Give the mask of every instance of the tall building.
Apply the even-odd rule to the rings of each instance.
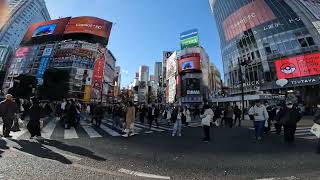
[[[209,0],[213,14],[216,20],[221,42],[221,47],[225,81],[229,88],[229,93],[234,96],[241,94],[241,81],[242,79],[245,94],[254,94],[257,92],[286,94],[289,90],[294,92],[299,102],[303,103],[310,106],[316,102],[313,97],[320,96],[319,88],[320,80],[320,30],[320,2],[313,0],[292,0],[288,1],[270,0]]]
[[[115,68],[114,81],[115,88],[114,89],[114,96],[117,97],[119,95],[121,86],[121,70],[120,66],[116,66]]]
[[[14,78],[22,74],[34,75],[38,81],[38,85],[42,84],[45,71],[48,69],[58,69],[67,71],[71,79],[64,79],[65,82],[69,84],[69,92],[64,96],[82,99],[87,102],[93,99],[101,99],[101,95],[109,95],[113,94],[114,88],[114,78],[116,58],[107,47],[112,26],[111,22],[94,17],[68,17],[59,19],[36,23],[31,25],[22,40],[21,47],[17,50],[10,64],[4,85],[4,90],[13,86]]]
[[[162,62],[157,62],[155,63],[154,72],[155,82],[158,83],[159,83],[162,77]]]
[[[8,47],[8,51],[14,51],[18,48],[23,37],[30,25],[37,22],[43,21],[47,21],[51,19],[44,0],[0,0],[0,7],[6,11],[1,11],[0,17],[0,45],[4,45]],[[6,63],[7,59],[0,59],[0,62]]]
[[[143,65],[139,67],[139,79],[140,83],[141,81],[148,82],[149,80],[149,68],[150,67],[146,66]]]

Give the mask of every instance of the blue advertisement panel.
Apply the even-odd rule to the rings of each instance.
[[[194,37],[194,36],[198,36],[198,29],[192,29],[187,31],[186,31],[180,34],[180,40],[183,40]]]
[[[36,76],[37,80],[38,78],[38,83],[40,83],[44,74],[44,73],[46,70],[49,64],[49,57],[42,57],[40,61],[40,63]]]

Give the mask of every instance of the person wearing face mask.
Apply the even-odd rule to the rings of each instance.
[[[316,111],[314,115],[314,123],[315,123],[320,125],[320,101],[317,105]],[[316,151],[319,155],[320,153],[320,137],[318,143],[317,147],[317,151]]]
[[[298,108],[294,107],[293,103],[291,101],[287,101],[286,104],[286,106],[279,112],[278,121],[279,122],[283,125],[284,129],[284,141],[289,144],[293,144],[295,139],[294,135],[296,130],[297,124],[300,120],[302,116]]]

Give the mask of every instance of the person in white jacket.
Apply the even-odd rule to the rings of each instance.
[[[203,119],[202,120],[201,123],[203,127],[204,137],[203,141],[205,142],[209,142],[211,138],[210,137],[210,125],[213,120],[214,114],[214,113],[211,108],[207,105],[204,106],[205,111],[203,115],[202,115],[199,117]]]
[[[190,111],[187,106],[186,106],[184,110],[184,114],[186,118],[186,123],[188,127],[190,122],[191,124],[191,115]]]
[[[249,115],[253,117],[254,121],[254,125],[255,131],[256,140],[260,141],[262,140],[262,136],[263,134],[266,121],[267,119],[268,121],[269,116],[265,106],[261,104],[261,102],[260,101],[256,101],[255,106],[251,107],[248,113]]]

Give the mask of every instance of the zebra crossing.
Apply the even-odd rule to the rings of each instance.
[[[318,139],[315,135],[310,132],[311,128],[312,127],[297,127],[295,134],[295,137],[301,139],[311,140],[315,140]],[[272,127],[270,132],[273,134],[276,134],[276,129],[273,127]],[[250,130],[254,130],[254,128],[249,128]],[[281,132],[283,133],[283,127]]]
[[[125,134],[125,133],[118,129],[113,127],[112,119],[104,119],[101,125],[100,128],[96,126],[91,124],[88,120],[81,120],[79,124],[76,128],[72,127],[69,129],[65,129],[60,122],[55,120],[56,119],[52,119],[47,121],[41,131],[42,137],[46,139],[63,139],[67,140],[78,139],[85,137],[86,138],[92,138],[115,137],[120,137]],[[135,135],[139,134],[162,133],[168,131],[172,131],[172,127],[167,126],[161,124],[158,128],[153,124],[150,130],[148,125],[139,122],[135,122],[134,127]],[[21,131],[17,132],[11,132],[12,139],[29,139],[30,135],[26,127],[20,127]],[[0,134],[2,134],[3,124],[0,124]]]

